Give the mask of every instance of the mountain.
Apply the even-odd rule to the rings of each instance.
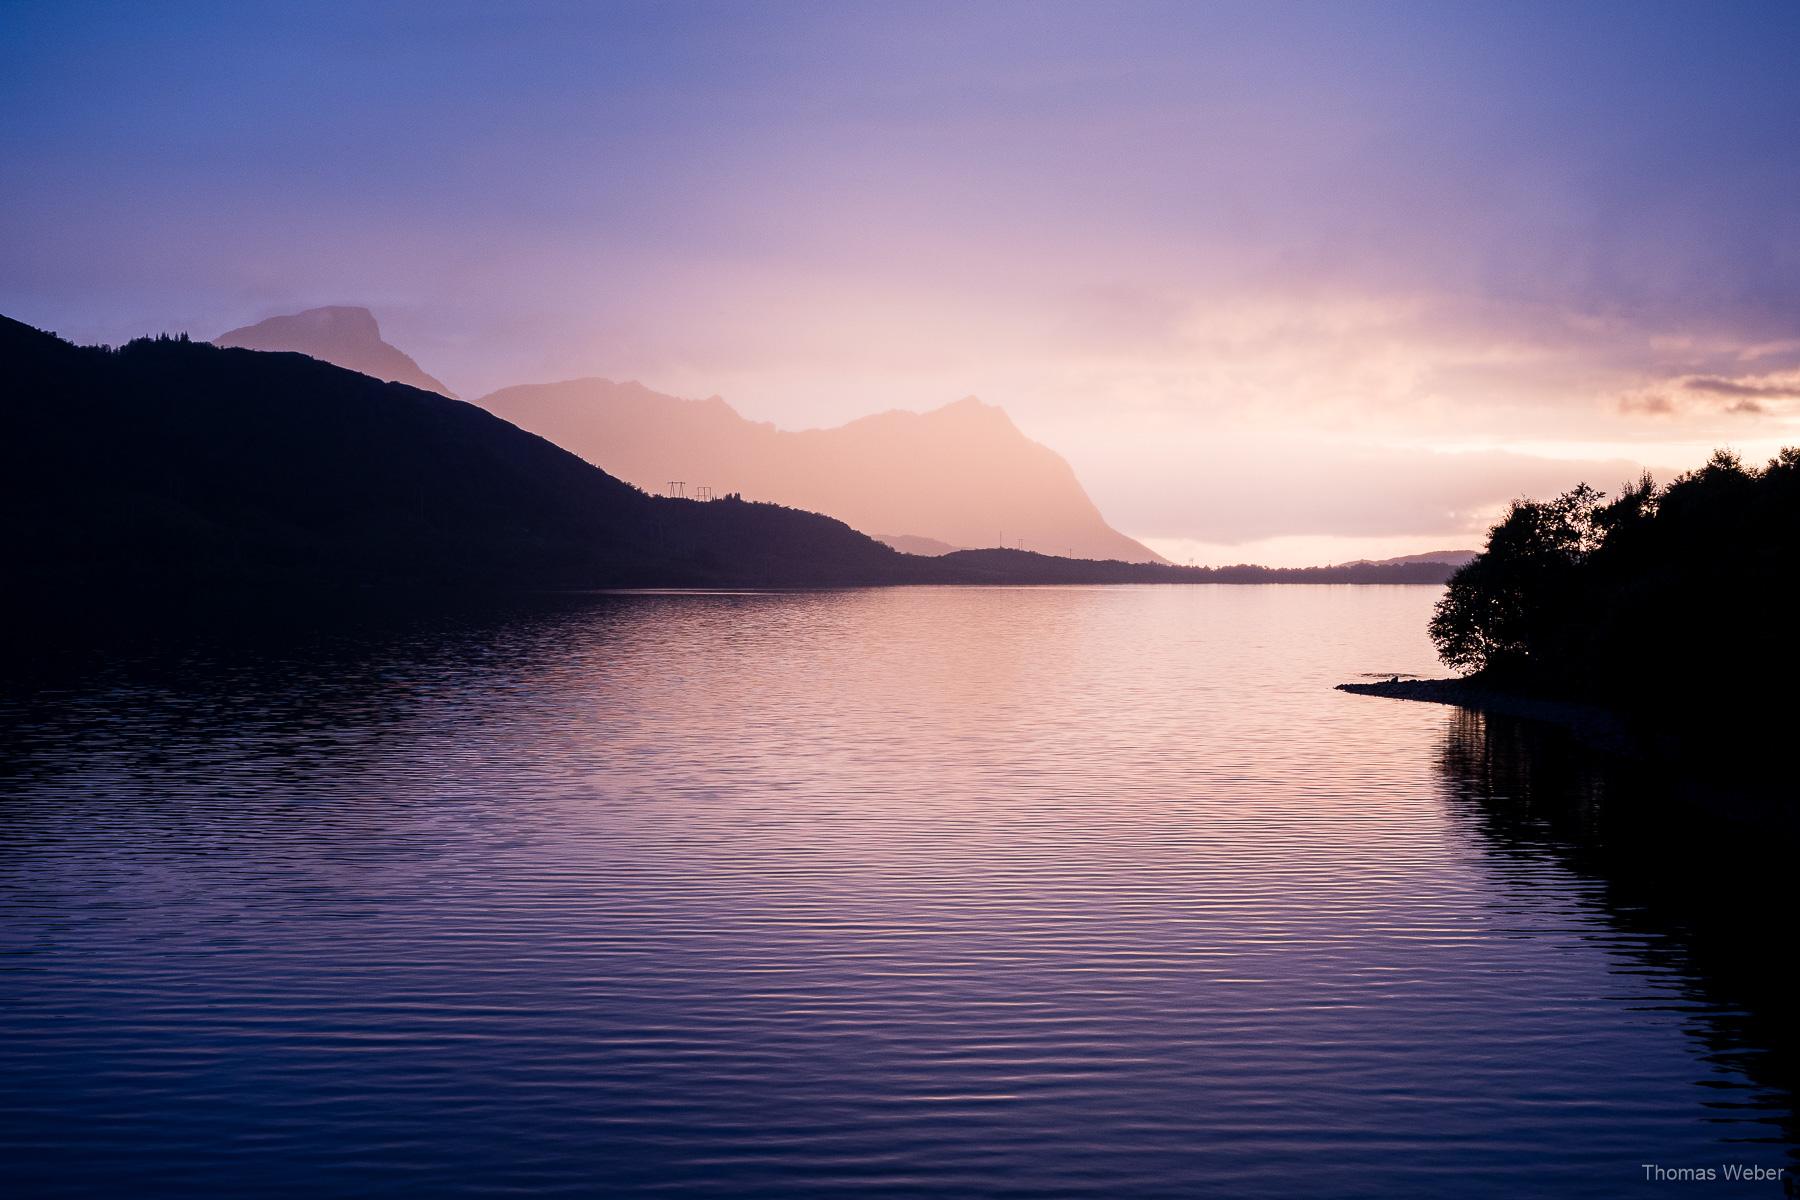
[[[1071,584],[1443,584],[1453,571],[1443,563],[1349,564],[1319,567],[1277,568],[1249,564],[1219,567],[1200,567],[1076,559],[1044,555],[1024,550],[993,548],[955,551],[932,559],[918,560],[941,574],[944,582]]]
[[[190,585],[242,581],[481,588],[879,583],[911,580],[910,559],[830,518],[764,504],[656,499],[475,406],[291,353],[262,353],[166,338],[137,340],[121,348],[80,347],[0,317],[0,372],[10,383],[0,395],[0,529],[7,531],[7,572],[15,583]]]
[[[691,491],[697,486],[831,514],[865,532],[896,530],[951,546],[1020,546],[1059,555],[1146,563],[1167,561],[1107,524],[1061,456],[1024,436],[1002,409],[968,398],[927,413],[894,411],[868,416],[836,428],[790,431],[745,419],[721,399],[687,400],[660,394],[638,384],[584,379],[503,389],[477,402],[496,415],[550,439],[624,479],[656,492],[679,480]]]
[[[962,548],[935,539],[913,535],[874,534],[875,539],[904,553],[928,557],[936,557],[955,552]]]
[[[1362,559],[1339,565],[1348,566],[1382,566],[1431,563],[1442,564],[1452,568],[1460,567],[1478,556],[1479,550],[1437,550],[1376,560]]]
[[[299,594],[308,585],[429,588],[434,592],[602,587],[833,586],[905,583],[1441,583],[1441,563],[1281,570],[1257,567],[1208,568],[1062,558],[1015,549],[958,550],[933,558],[900,553],[830,517],[730,496],[708,502],[652,496],[474,405],[295,354],[229,349],[179,338],[139,339],[120,348],[77,347],[11,319],[0,321],[0,505],[9,595],[120,597],[126,590],[206,589],[249,582]]]
[[[213,340],[215,345],[230,348],[296,352],[382,380],[397,382],[454,398],[454,394],[435,378],[425,373],[410,356],[382,340],[377,320],[366,307],[329,306],[276,317],[226,332]]]

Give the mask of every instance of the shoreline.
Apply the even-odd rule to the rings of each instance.
[[[1581,742],[1610,753],[1631,754],[1641,750],[1623,718],[1615,712],[1593,705],[1501,690],[1467,678],[1442,678],[1438,679],[1409,679],[1337,684],[1335,689],[1349,694],[1455,706],[1478,712],[1554,725],[1574,734]]]
[[[1510,720],[1518,720],[1559,729],[1580,746],[1634,772],[1633,779],[1659,778],[1668,805],[1661,818],[1721,822],[1744,836],[1790,840],[1800,836],[1800,808],[1787,800],[1786,763],[1777,755],[1744,759],[1720,751],[1685,749],[1628,720],[1622,713],[1593,704],[1503,690],[1466,677],[1431,679],[1397,679],[1336,684],[1335,690],[1354,695],[1446,705]]]

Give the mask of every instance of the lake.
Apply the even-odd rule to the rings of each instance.
[[[1762,965],[1793,951],[1766,909],[1676,882],[1684,844],[1637,829],[1657,790],[1542,732],[1436,706],[1347,696],[1331,686],[1365,673],[1436,672],[1423,627],[1439,588],[1201,586],[609,595],[462,612],[211,627],[31,657],[0,696],[0,1190],[11,1196],[798,1195],[1511,1197],[1645,1194],[1645,1167],[1790,1166],[1795,1135],[1790,1018]],[[1688,1192],[1779,1196],[1780,1185],[1718,1182]]]

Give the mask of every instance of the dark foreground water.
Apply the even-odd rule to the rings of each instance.
[[[1377,1197],[1781,1194],[1780,1184],[1646,1183],[1644,1168],[1787,1167],[1794,1138],[1790,1004],[1769,969],[1793,957],[1785,906],[1730,887],[1765,866],[1695,873],[1722,850],[1620,821],[1655,798],[1552,739],[1443,708],[1345,696],[1330,685],[1363,672],[1432,670],[1422,626],[1437,589],[1195,587],[629,596],[452,617],[344,621],[257,638],[226,630],[31,664],[0,697],[0,1194],[297,1196],[523,1194]]]

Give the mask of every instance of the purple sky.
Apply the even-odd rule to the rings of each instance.
[[[367,303],[395,342],[466,397],[506,384],[597,373],[687,395],[722,394],[748,415],[797,427],[979,394],[1070,458],[1113,523],[1182,559],[1304,561],[1467,543],[1508,496],[1697,463],[1715,443],[1760,455],[1792,440],[1800,396],[1800,5],[1782,4],[891,5],[305,5],[8,3],[0,13],[0,312],[88,341],[180,328],[202,335],[315,303]]]

